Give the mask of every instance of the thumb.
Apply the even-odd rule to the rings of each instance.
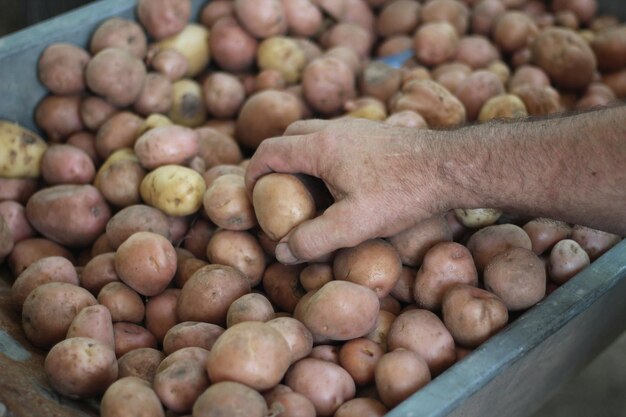
[[[354,246],[374,236],[375,231],[368,222],[363,220],[355,208],[355,204],[345,199],[332,205],[321,215],[311,220],[302,223],[293,229],[276,247],[275,254],[278,261],[284,264],[294,264],[308,261],[319,258],[340,248]]]

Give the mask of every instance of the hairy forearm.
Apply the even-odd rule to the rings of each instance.
[[[438,140],[434,142],[442,161],[438,166],[438,172],[449,193],[449,204],[453,207],[475,208],[482,207],[500,208],[506,212],[553,218],[596,228],[626,236],[626,106],[619,106],[574,115],[518,122],[496,122],[462,128],[453,132],[435,132]]]

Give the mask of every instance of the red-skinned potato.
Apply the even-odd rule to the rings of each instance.
[[[147,232],[156,233],[168,239],[170,236],[167,217],[164,213],[157,209],[143,204],[138,204],[125,207],[119,211],[107,222],[106,231],[106,236],[112,248],[116,249],[132,235],[137,232]]]
[[[498,0],[484,0],[477,3],[472,10],[471,21],[471,26],[474,33],[486,36],[491,34],[493,26],[499,17],[506,12],[506,8],[502,1]]]
[[[258,44],[257,40],[238,24],[236,20],[230,17],[220,18],[212,27],[210,41],[212,57],[223,70],[237,72],[245,70],[251,66],[255,61]]]
[[[323,16],[319,8],[310,0],[281,0],[284,11],[288,29],[288,33],[293,36],[306,37],[310,37],[316,35],[322,27],[323,20]]]
[[[302,77],[303,93],[307,103],[314,110],[324,114],[333,114],[340,110],[348,99],[352,98],[356,95],[355,86],[355,76],[353,70],[343,61],[337,58],[330,56],[325,56],[313,60],[305,67]]]
[[[496,44],[500,50],[506,53],[510,53],[519,50],[524,47],[529,45],[538,32],[538,28],[530,16],[519,11],[508,11],[497,19],[493,28],[493,37]]]
[[[254,36],[258,38],[267,38],[273,36],[286,34],[287,28],[287,20],[284,8],[280,0],[235,0],[235,13],[238,19],[246,30]]]
[[[244,177],[234,174],[225,174],[215,179],[207,189],[203,197],[203,202],[204,210],[209,219],[218,226],[227,230],[240,231],[244,231],[254,227],[257,223],[253,206],[245,186]]]
[[[523,226],[523,228],[526,232],[531,240],[533,252],[538,255],[553,247],[558,241],[569,238],[572,232],[572,228],[568,224],[561,221],[544,218],[538,218],[530,221]]]
[[[388,351],[387,338],[390,329],[392,324],[396,317],[396,315],[388,311],[380,310],[377,317],[375,327],[366,335],[364,337],[373,341],[379,344],[383,348],[385,352]]]
[[[288,313],[292,313],[305,293],[300,285],[298,278],[303,266],[297,265],[284,265],[277,262],[270,265],[265,269],[262,280],[262,284],[266,294],[272,303],[276,306],[279,311],[283,311]]]
[[[231,266],[239,270],[247,277],[252,288],[261,282],[266,265],[265,255],[261,246],[257,239],[250,233],[245,231],[217,230],[211,238],[207,246],[207,258],[211,263]]]
[[[62,256],[74,263],[74,256],[68,249],[53,241],[43,238],[34,237],[24,239],[14,244],[13,249],[8,257],[7,262],[10,269],[14,276],[18,276],[23,271],[31,264],[39,259],[51,256]]]
[[[271,400],[265,399],[269,409],[269,413],[278,413],[287,416],[291,415],[301,417],[316,417],[316,412],[313,403],[305,396],[296,392],[291,391],[287,392],[282,392],[272,396]]]
[[[170,365],[156,373],[153,383],[153,387],[162,403],[169,409],[177,413],[190,412],[197,398],[209,387],[210,382],[204,365],[195,362],[190,360],[180,360],[172,363]]]
[[[576,241],[569,239],[563,239],[556,243],[550,252],[548,264],[548,276],[551,281],[559,285],[563,284],[590,264],[590,257]]]
[[[458,125],[466,120],[466,111],[464,106],[461,101],[443,86],[431,80],[412,80],[404,85],[402,89],[402,93],[392,106],[392,113],[404,110],[412,110],[422,115],[428,124],[432,128]]]
[[[115,269],[115,254],[111,247],[111,252],[105,252],[94,255],[93,257],[84,267],[81,274],[80,281],[80,285],[96,296],[102,287],[110,282],[119,281],[119,277]]]
[[[250,293],[242,296],[235,300],[229,307],[227,314],[226,323],[228,329],[239,323],[253,321],[266,322],[274,318],[274,309],[270,302],[264,295],[257,293]]]
[[[91,37],[90,46],[90,50],[93,55],[97,55],[101,51],[107,48],[118,48],[127,51],[138,59],[144,59],[147,49],[147,39],[142,27],[135,21],[117,17],[112,17],[102,22],[98,27]]]
[[[333,270],[332,265],[324,263],[309,263],[300,273],[299,280],[303,288],[307,291],[317,290],[327,283],[334,279]]]
[[[454,0],[432,0],[422,7],[420,15],[422,23],[445,21],[453,25],[460,36],[466,33],[469,23],[469,12],[466,5],[461,2]]]
[[[85,89],[84,71],[91,57],[89,53],[82,48],[68,43],[55,43],[46,48],[39,59],[38,64],[38,76],[41,81],[53,94],[64,95],[72,95],[80,93]]]
[[[115,344],[113,328],[113,324],[110,312],[107,307],[98,304],[85,307],[78,312],[67,331],[66,339],[74,337],[88,337],[99,341],[108,346],[113,350],[115,348]]]
[[[90,157],[82,150],[70,145],[62,144],[56,144],[48,147],[41,161],[41,174],[46,182],[51,185],[66,184],[87,184],[91,183],[95,176],[95,167]]]
[[[216,21],[223,17],[234,17],[234,3],[230,0],[216,0],[210,2],[206,4],[202,10],[201,14],[199,18],[200,22],[206,27],[211,28]]]
[[[376,24],[376,28],[378,35],[387,38],[396,35],[412,34],[416,28],[419,20],[419,14],[421,5],[418,1],[412,0],[398,0],[387,4],[381,9],[377,17]]]
[[[364,338],[357,338],[349,341],[344,344],[339,351],[339,363],[343,368],[347,370],[357,385],[367,385],[374,382],[374,373],[378,362],[385,352],[381,346],[374,341]]]
[[[124,107],[133,103],[140,95],[146,75],[146,68],[142,61],[125,50],[117,48],[106,48],[96,54],[88,64],[85,74],[88,87],[95,93],[103,97],[112,104],[117,107]]]
[[[167,113],[171,108],[173,100],[173,89],[171,81],[164,75],[158,72],[149,72],[146,76],[142,90],[138,98],[133,104],[133,109],[139,114],[143,116],[147,116],[153,113]]]
[[[182,321],[170,328],[165,335],[163,339],[163,352],[170,357],[173,353],[190,348],[201,348],[204,350],[209,351],[220,335],[224,332],[223,328],[217,325],[203,322],[187,321]]]
[[[168,79],[173,82],[182,78],[189,72],[189,62],[185,56],[176,50],[172,49],[159,50],[157,47],[156,50],[152,52],[153,57],[149,57],[148,62],[151,68],[165,76]]]
[[[263,417],[267,415],[267,406],[262,396],[256,391],[243,384],[230,381],[226,381],[212,384],[208,389],[199,396],[193,407],[193,415],[200,417],[209,417],[222,415],[232,417]]]
[[[113,324],[115,344],[115,353],[118,358],[130,351],[140,348],[157,348],[158,343],[155,337],[148,330],[141,326],[133,323],[125,322],[117,322]]]
[[[399,348],[391,352],[387,353],[380,358],[375,370],[375,378],[377,391],[380,396],[383,403],[390,408],[394,407],[431,381],[431,374],[427,363],[420,355],[410,350]]]
[[[96,135],[96,150],[101,158],[106,159],[116,151],[125,148],[132,148],[137,137],[137,133],[144,121],[145,120],[131,112],[125,111],[114,115],[101,125]]]
[[[157,368],[165,357],[162,351],[152,348],[140,348],[128,352],[118,359],[118,365],[119,369],[118,378],[122,378],[131,376],[140,378],[152,384]]]
[[[35,111],[35,122],[46,134],[51,141],[65,140],[68,136],[84,129],[80,113],[80,109],[82,97],[77,95],[73,96],[62,96],[50,95],[45,97],[39,102]]]
[[[497,255],[511,248],[518,247],[532,250],[532,242],[524,230],[518,226],[511,224],[502,224],[498,225],[488,226],[479,230],[470,237],[467,243],[467,247],[472,254],[478,272],[482,272],[488,263]]]
[[[102,417],[119,417],[144,416],[164,417],[165,415],[162,405],[158,397],[151,387],[150,383],[144,380],[134,376],[127,376],[116,381],[107,389],[102,399],[100,406],[100,413]]]
[[[313,344],[313,337],[310,331],[299,321],[291,317],[278,317],[265,322],[279,332],[286,339],[291,351],[291,364],[303,358],[308,356],[311,352]]]
[[[582,248],[587,252],[591,261],[593,261],[617,244],[621,239],[618,235],[587,227],[579,225],[575,225],[572,229],[571,239],[579,243]]]
[[[452,240],[452,234],[447,222],[443,216],[434,216],[434,217],[424,220],[405,230],[393,236],[388,239],[392,246],[397,250],[404,265],[415,267],[419,266],[422,262],[424,256],[429,249],[438,243]]]
[[[421,25],[415,34],[414,41],[414,48],[415,54],[419,62],[428,66],[433,66],[441,64],[450,60],[456,55],[459,45],[459,38],[455,29],[450,23],[444,22],[434,22]]]
[[[137,16],[142,25],[151,37],[157,40],[174,35],[183,30],[191,15],[191,0],[139,0],[137,6]]]
[[[99,304],[103,305],[108,308],[111,313],[112,322],[126,321],[128,322],[139,323],[143,322],[145,314],[145,307],[143,301],[137,292],[136,292],[122,282],[111,282],[104,286],[100,291],[97,298]]]
[[[238,78],[231,74],[223,72],[216,72],[207,77],[202,84],[205,102],[208,112],[215,117],[221,119],[234,118],[243,104],[246,96],[245,91],[241,82]]]
[[[371,417],[383,417],[389,410],[378,400],[373,398],[361,397],[347,401],[340,406],[333,417],[360,417],[364,416]]]

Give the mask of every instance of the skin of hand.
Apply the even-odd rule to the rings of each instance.
[[[428,217],[455,208],[499,208],[506,212],[558,219],[597,228],[622,235],[626,233],[626,106],[617,106],[599,111],[550,118],[508,122],[493,122],[449,130],[410,129],[357,119],[343,119],[336,121],[308,120],[291,124],[283,137],[264,140],[252,158],[246,173],[246,184],[250,193],[257,179],[270,172],[309,174],[322,179],[336,201],[323,214],[294,228],[277,246],[276,257],[281,262],[289,264],[315,259],[342,247],[354,246],[368,239],[393,235]]]

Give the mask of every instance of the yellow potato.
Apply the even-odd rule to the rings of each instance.
[[[21,127],[14,123],[0,120],[0,177],[7,178],[37,178],[40,174],[40,162],[47,148],[47,144],[35,133]]]
[[[175,35],[164,39],[159,42],[159,46],[161,50],[173,49],[183,55],[187,60],[189,64],[189,68],[186,75],[190,77],[197,75],[206,67],[210,60],[209,34],[209,30],[202,25],[193,23],[187,25],[182,31]]]
[[[173,216],[185,216],[196,212],[202,205],[202,199],[203,195],[206,190],[206,185],[202,176],[192,169],[176,165],[164,165],[147,174],[141,183],[140,188],[140,194],[143,200],[148,204],[161,210],[167,214]]]

